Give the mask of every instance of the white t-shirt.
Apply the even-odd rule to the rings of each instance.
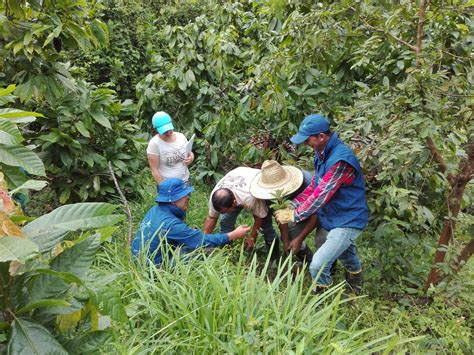
[[[170,178],[178,178],[186,181],[189,180],[189,171],[187,166],[183,162],[186,155],[185,146],[188,141],[182,133],[174,132],[176,136],[176,140],[173,142],[165,142],[156,134],[149,142],[146,154],[159,156],[160,161],[159,168],[160,175],[165,179]]]
[[[264,200],[254,198],[250,193],[250,184],[253,179],[261,170],[245,167],[239,167],[229,172],[217,183],[212,192],[209,201],[209,216],[216,219],[221,214],[215,210],[212,204],[212,196],[217,189],[224,188],[228,188],[233,192],[238,205],[244,208],[249,209],[254,216],[262,218],[267,217],[268,209]]]

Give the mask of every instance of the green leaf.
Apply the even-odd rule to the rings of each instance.
[[[122,300],[120,293],[114,289],[110,287],[105,287],[97,291],[98,297],[98,301],[101,305],[100,310],[104,313],[108,315],[114,320],[120,322],[126,322],[128,319]]]
[[[44,43],[42,47],[44,48],[45,47],[55,38],[59,36],[62,30],[62,25],[61,23],[57,26],[56,26],[54,30],[49,34]]]
[[[110,129],[112,128],[110,122],[101,111],[93,110],[95,111],[90,111],[90,114],[94,120],[104,127]]]
[[[80,277],[87,273],[94,259],[95,254],[100,244],[100,236],[96,234],[92,237],[90,237],[59,254],[53,261],[51,266],[52,270],[60,272],[68,272]]]
[[[11,144],[11,145],[15,145],[22,142],[23,138],[20,131],[18,127],[15,123],[8,121],[4,121],[0,120],[0,131],[3,131],[11,135],[15,138],[16,142],[15,144]],[[6,144],[3,140],[2,143]]]
[[[100,45],[103,46],[107,45],[109,40],[109,33],[108,28],[106,24],[96,19],[90,24],[92,33],[97,40]]]
[[[69,341],[64,344],[64,347],[68,350],[70,354],[89,354],[94,353],[102,346],[108,341],[112,338],[112,330],[101,330],[99,331],[89,332],[82,336],[76,337]]]
[[[190,69],[189,68],[185,75],[188,83],[188,87],[189,86],[195,81],[195,76],[192,70]]]
[[[19,143],[16,138],[16,137],[2,130],[0,130],[0,142],[4,143],[3,144],[11,146],[16,145]],[[0,123],[2,123],[1,121]]]
[[[16,109],[8,108],[3,108],[5,109],[0,109],[0,118],[7,119],[12,122],[23,123],[27,123],[35,121],[36,117],[44,117],[42,114],[34,112],[20,110]]]
[[[39,250],[38,245],[32,241],[25,238],[20,237],[4,236],[0,236],[0,262],[14,261],[18,261],[23,262]]]
[[[27,181],[18,187],[10,191],[9,194],[12,195],[19,190],[24,189],[28,189],[38,191],[42,189],[48,184],[46,181],[34,180],[29,180]]]
[[[67,355],[68,353],[48,330],[38,323],[28,318],[15,318],[11,327],[11,335],[8,344],[8,354],[35,354],[39,355],[44,354],[63,354]]]
[[[69,199],[71,194],[71,189],[66,187],[61,193],[59,197],[59,202],[62,204],[66,203]]]
[[[11,86],[10,84],[7,88],[3,89],[0,89],[0,96],[5,96],[11,93],[15,90],[16,87],[13,83]]]
[[[35,90],[35,82],[31,79],[26,81],[19,85],[18,86],[15,91],[15,94],[19,97],[21,102],[23,103],[29,101],[33,95],[33,91]]]
[[[41,176],[45,176],[45,168],[43,163],[37,155],[32,151],[25,147],[21,146],[9,146],[0,144],[0,163],[3,163],[7,165],[21,167],[27,171],[31,174]]]
[[[55,299],[47,299],[45,300],[41,300],[33,302],[18,310],[14,313],[19,314],[26,313],[32,310],[39,308],[55,307],[58,306],[64,307],[68,307],[72,304],[63,300]]]
[[[23,234],[39,245],[41,251],[49,250],[56,244],[70,231],[83,230],[101,228],[115,224],[124,219],[124,215],[119,215],[112,213],[117,209],[114,205],[103,203],[80,203],[76,204],[62,206],[47,214],[42,216],[23,227]]]
[[[25,173],[21,168],[7,165],[3,164],[0,163],[0,170],[4,173],[9,187],[12,188],[19,186],[28,180]]]
[[[88,130],[86,128],[83,122],[81,121],[77,121],[79,122],[75,122],[74,125],[76,127],[80,134],[84,136],[85,137],[90,138],[90,134]]]

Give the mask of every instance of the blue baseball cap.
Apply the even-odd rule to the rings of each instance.
[[[171,178],[165,180],[159,184],[158,189],[158,195],[155,201],[158,202],[175,202],[178,200],[194,191],[194,188],[186,183],[186,182],[180,179],[175,178]]]
[[[330,129],[330,124],[327,118],[320,114],[312,114],[305,117],[301,124],[300,124],[298,132],[290,138],[290,141],[295,144],[300,144],[306,141],[310,136],[329,131]]]
[[[163,134],[168,131],[170,130],[174,130],[174,125],[173,127],[171,116],[165,112],[161,111],[155,113],[152,118],[152,123],[153,127],[157,130],[159,134]]]

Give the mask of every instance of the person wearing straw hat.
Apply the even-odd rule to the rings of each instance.
[[[159,191],[156,200],[157,204],[152,207],[147,213],[142,221],[131,246],[132,253],[136,258],[140,252],[146,251],[148,256],[152,256],[155,264],[159,265],[165,260],[170,260],[179,248],[180,254],[187,253],[201,247],[216,247],[224,245],[236,239],[243,239],[250,232],[250,227],[242,225],[226,233],[210,234],[204,233],[199,230],[189,227],[184,221],[190,198],[190,194],[194,191],[194,188],[181,179],[170,178],[163,181],[158,187]]]
[[[260,170],[247,167],[239,167],[228,172],[215,186],[211,193],[209,200],[209,212],[204,224],[204,233],[211,233],[214,229],[220,216],[220,228],[223,233],[228,232],[234,229],[236,221],[240,213],[243,209],[247,209],[252,213],[254,220],[251,232],[247,239],[247,249],[252,249],[255,245],[256,237],[261,228],[267,249],[272,250],[271,259],[275,261],[279,256],[278,242],[279,238],[272,224],[272,216],[269,212],[266,204],[264,200],[254,198],[250,192],[250,183]],[[271,248],[275,240],[275,245]]]
[[[315,173],[311,184],[298,196],[292,200],[292,208],[276,211],[276,218],[279,223],[298,222],[306,219],[315,214],[317,215],[322,229],[327,232],[326,241],[315,253],[309,269],[312,277],[316,282],[315,292],[321,292],[332,284],[330,268],[338,258],[344,266],[348,290],[358,294],[361,290],[362,279],[361,274],[361,265],[355,242],[357,238],[368,223],[368,209],[366,201],[364,178],[360,165],[353,151],[341,141],[336,133],[331,131],[329,121],[325,116],[318,114],[312,114],[304,118],[297,133],[289,139],[295,144],[305,144],[313,148],[315,155],[314,163]]]
[[[285,165],[280,165],[276,160],[265,160],[261,167],[261,172],[255,176],[250,185],[250,192],[255,198],[262,199],[267,201],[267,205],[271,206],[271,200],[276,198],[276,191],[282,191],[281,196],[289,200],[300,194],[310,183],[312,179],[312,175],[307,171],[303,171],[296,167]],[[317,227],[317,218],[315,215],[299,223],[289,223],[288,229],[283,225],[279,225],[281,237],[283,244],[285,253],[292,252],[302,261],[311,262],[313,255],[311,250],[304,241],[307,235]]]
[[[174,126],[170,115],[165,112],[161,111],[155,113],[152,118],[152,124],[156,134],[150,141],[147,148],[147,156],[150,169],[155,180],[158,186],[164,179],[171,178],[177,178],[189,181],[190,175],[188,167],[194,160],[194,153],[186,154],[186,147],[188,140],[182,133],[174,131]]]

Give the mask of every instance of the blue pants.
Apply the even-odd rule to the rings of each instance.
[[[327,287],[333,284],[330,271],[334,262],[339,259],[347,271],[355,274],[361,272],[361,265],[356,246],[355,241],[362,231],[358,229],[350,228],[335,228],[328,232],[323,230],[317,233],[316,243],[319,244],[323,238],[323,234],[327,233],[325,242],[323,242],[314,255],[309,268],[310,273],[313,279],[317,279],[317,286]],[[320,270],[321,272],[318,277]]]

